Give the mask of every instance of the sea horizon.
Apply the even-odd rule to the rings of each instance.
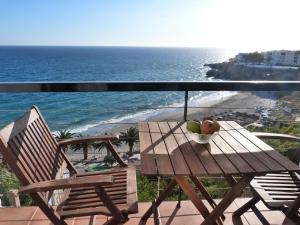
[[[203,64],[226,61],[234,55],[220,49],[200,48],[143,47],[72,46],[0,46],[0,82],[38,82],[55,81],[59,82],[68,81],[148,81],[194,81],[211,80],[205,76],[207,69]],[[104,132],[108,127],[99,125],[106,122],[119,123],[142,120],[146,120],[151,116],[174,111],[174,107],[181,107],[183,103],[183,92],[155,92],[147,93],[127,92],[124,93],[0,93],[0,100],[1,104],[0,113],[1,117],[0,122],[1,127],[14,119],[33,105],[37,105],[41,110],[53,131],[64,129],[70,129],[76,132],[87,132],[94,127],[98,127],[98,132]],[[190,92],[189,97],[190,104],[198,105],[203,99],[216,98],[216,92]],[[157,108],[166,108],[171,107],[166,112],[166,109],[157,110]]]

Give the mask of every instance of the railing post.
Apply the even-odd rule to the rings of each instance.
[[[18,190],[14,189],[11,189],[10,191],[9,189],[8,196],[10,206],[15,207],[19,207],[21,206],[19,197]]]
[[[187,114],[188,100],[188,92],[186,89],[185,94],[184,109],[184,118],[183,118],[185,122],[187,119]]]

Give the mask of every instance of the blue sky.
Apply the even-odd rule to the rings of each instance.
[[[159,46],[216,47],[242,49],[300,49],[300,33],[298,27],[298,18],[300,5],[297,0],[185,0],[64,0],[0,0],[0,45],[94,45],[117,46]]]

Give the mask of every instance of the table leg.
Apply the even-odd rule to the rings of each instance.
[[[190,176],[190,177],[192,181],[199,190],[203,195],[204,197],[208,202],[211,206],[213,208],[215,208],[217,205],[213,199],[204,186],[200,180],[195,176]],[[225,220],[225,216],[222,214],[221,216],[222,220]]]
[[[162,202],[170,193],[177,184],[176,180],[172,180],[164,191],[162,192],[161,193],[158,198],[154,201],[152,205],[145,213],[142,217],[141,220],[142,220],[146,221],[153,213],[155,209],[155,207],[157,208]]]
[[[210,225],[220,217],[224,212],[235,199],[235,198],[239,196],[242,191],[249,185],[254,176],[252,175],[246,175],[240,179],[237,183],[233,185],[231,190],[228,192],[227,193],[221,201],[205,219],[203,223],[200,225]]]
[[[193,188],[189,183],[186,177],[182,176],[175,176],[175,179],[183,191],[189,198],[201,214],[204,218],[208,217],[209,216],[209,212],[208,210],[197,194]],[[212,223],[210,224],[216,224],[216,222]]]
[[[224,176],[224,177],[228,184],[232,187],[237,183],[237,180],[232,176]]]

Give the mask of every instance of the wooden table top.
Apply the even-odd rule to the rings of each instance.
[[[191,175],[200,176],[217,176],[247,174],[262,174],[270,172],[295,171],[300,171],[299,167],[270,146],[258,138],[234,121],[219,121],[221,129],[215,137],[207,144],[200,144],[193,141],[187,131],[185,122],[145,122],[139,123],[139,131],[141,158],[141,172],[145,175],[168,176],[183,175],[187,176]]]

